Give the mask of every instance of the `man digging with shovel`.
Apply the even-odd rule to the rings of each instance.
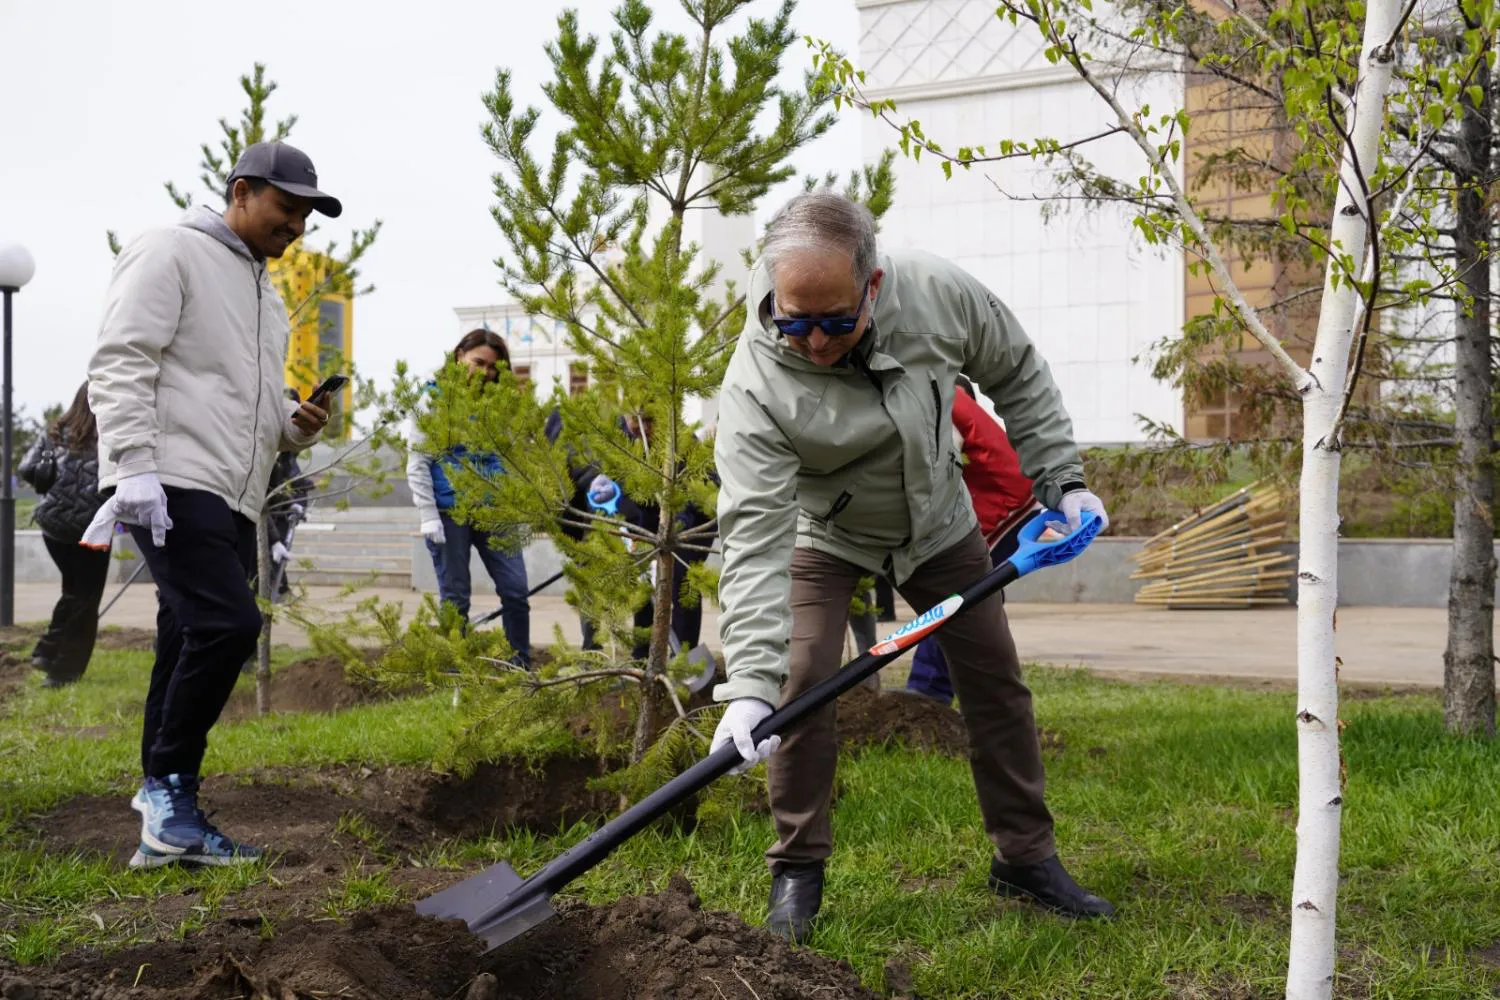
[[[782,740],[773,736],[756,746],[751,734],[778,702],[793,698],[837,670],[853,589],[869,573],[886,573],[912,607],[932,607],[987,573],[991,566],[952,442],[951,413],[956,378],[961,372],[994,401],[1039,500],[1078,526],[1084,511],[1105,518],[1102,502],[1087,489],[1067,413],[1049,370],[1008,309],[968,273],[929,253],[899,251],[877,256],[874,219],[864,207],[833,193],[798,195],[767,225],[762,260],[751,276],[747,322],[722,386],[715,457],[722,480],[718,512],[723,554],[720,622],[729,679],[714,694],[727,705],[713,747],[733,741],[748,767],[768,756],[770,800],[779,840],[766,854],[773,875],[768,925],[775,933],[802,940],[820,907],[826,860],[832,852],[830,801],[838,750],[833,703],[818,710]],[[1078,887],[1057,858],[1032,705],[998,594],[938,633],[969,734],[972,768],[984,825],[996,849],[988,883],[997,894],[1026,897],[1069,917],[1109,917],[1112,904]]]

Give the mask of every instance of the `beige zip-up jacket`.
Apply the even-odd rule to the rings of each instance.
[[[820,367],[786,347],[770,319],[771,281],[762,264],[750,276],[747,323],[729,365],[720,396],[715,455],[722,484],[717,508],[724,561],[719,583],[720,625],[729,678],[715,689],[716,701],[753,696],[775,706],[786,675],[791,626],[789,565],[794,546],[809,547],[904,581],[921,564],[967,537],[977,524],[962,477],[961,452],[953,444],[951,409],[956,377],[961,372],[992,400],[1041,502],[1055,509],[1065,488],[1084,482],[1069,416],[1049,369],[1010,311],[976,279],[945,259],[919,251],[892,251],[879,259],[885,274],[875,306],[873,327],[850,357],[834,367]]]
[[[176,226],[147,231],[123,250],[115,262],[96,348],[88,367],[90,403],[98,422],[101,490],[139,473],[155,472],[163,485],[211,492],[225,500],[231,509],[257,522],[264,508],[271,469],[278,452],[303,450],[317,439],[300,432],[289,420],[298,407],[284,395],[289,323],[286,306],[268,275],[265,261],[256,259],[215,211],[201,206],[190,210]]]

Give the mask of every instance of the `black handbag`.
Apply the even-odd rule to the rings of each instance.
[[[43,433],[28,451],[22,461],[18,470],[19,477],[30,485],[40,494],[45,494],[55,485],[58,477],[58,459],[56,450],[48,434]]]

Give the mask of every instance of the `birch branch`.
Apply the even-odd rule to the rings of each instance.
[[[1314,386],[1315,380],[1309,371],[1296,362],[1264,324],[1256,311],[1244,297],[1201,218],[1187,196],[1173,169],[1133,117],[1127,112],[1114,95],[1087,67],[1071,37],[1065,41],[1056,37],[1049,29],[1045,29],[1050,41],[1059,48],[1075,71],[1111,109],[1127,134],[1131,137],[1168,189],[1179,214],[1200,245],[1198,251],[1224,286],[1224,293],[1252,336],[1264,347],[1292,380],[1299,392],[1305,393]]]

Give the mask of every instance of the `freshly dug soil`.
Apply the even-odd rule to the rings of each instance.
[[[76,953],[47,970],[0,968],[0,996],[36,1000],[305,1000],[316,997],[358,998],[362,1000],[444,1000],[462,994],[479,960],[480,943],[459,923],[419,918],[411,908],[393,906],[358,913],[346,923],[323,920],[291,920],[275,926],[271,938],[262,941],[259,920],[223,921],[181,942],[167,941],[100,955]]]
[[[31,652],[42,632],[42,626],[29,624],[0,628],[0,703],[24,685],[34,669],[31,665]]]
[[[276,712],[334,712],[369,703],[390,700],[391,694],[350,679],[343,663],[337,657],[327,656],[300,660],[274,672],[271,681],[271,709]],[[223,719],[240,720],[256,716],[257,712],[253,679],[246,679],[239,684],[224,710]]]
[[[890,691],[875,692],[858,686],[838,701],[837,720],[840,743],[844,750],[857,753],[861,748],[894,745],[967,759],[969,752],[968,736],[962,717],[957,710],[927,698]],[[1042,750],[1061,750],[1064,743],[1057,734],[1045,729],[1038,729]]]
[[[108,626],[100,630],[96,642],[96,647],[103,650],[120,651],[141,651],[154,652],[156,635],[155,630],[120,626]]]
[[[728,914],[703,911],[688,882],[678,876],[663,895],[625,898],[606,908],[561,903],[559,917],[489,955],[480,955],[480,943],[459,923],[420,918],[409,908],[392,906],[359,913],[346,923],[302,920],[280,924],[266,941],[248,921],[219,923],[181,943],[160,943],[104,955],[77,954],[45,970],[0,967],[0,988],[7,1000],[233,1000],[299,1000],[335,996],[356,1000],[534,1000],[561,998],[608,1000],[874,1000],[847,965],[790,945]]]
[[[919,696],[889,692],[876,692],[858,686],[838,701],[837,718],[840,743],[845,750],[888,745],[898,745],[959,757],[968,756],[968,737],[961,715],[953,708]]]
[[[30,675],[35,671],[30,662],[30,658],[7,650],[0,650],[0,703],[24,685]]]
[[[594,1000],[757,1000],[855,1000],[874,999],[877,995],[863,988],[848,965],[798,948],[729,914],[704,911],[687,880],[677,875],[662,895],[627,898],[603,908],[564,905],[561,916],[496,952],[486,965],[497,979],[497,988],[486,996],[499,1000],[576,997]]]
[[[336,767],[313,770],[272,770],[208,777],[201,792],[204,810],[214,812],[214,822],[234,837],[279,853],[276,869],[336,867],[366,853],[394,856],[420,851],[445,838],[478,838],[509,826],[553,834],[579,820],[607,815],[618,803],[613,795],[588,790],[587,781],[603,772],[597,759],[558,757],[535,765],[510,761],[481,765],[470,778],[462,779],[409,768],[371,769]],[[28,822],[50,852],[102,854],[123,864],[134,850],[140,824],[125,795],[75,797]]]

